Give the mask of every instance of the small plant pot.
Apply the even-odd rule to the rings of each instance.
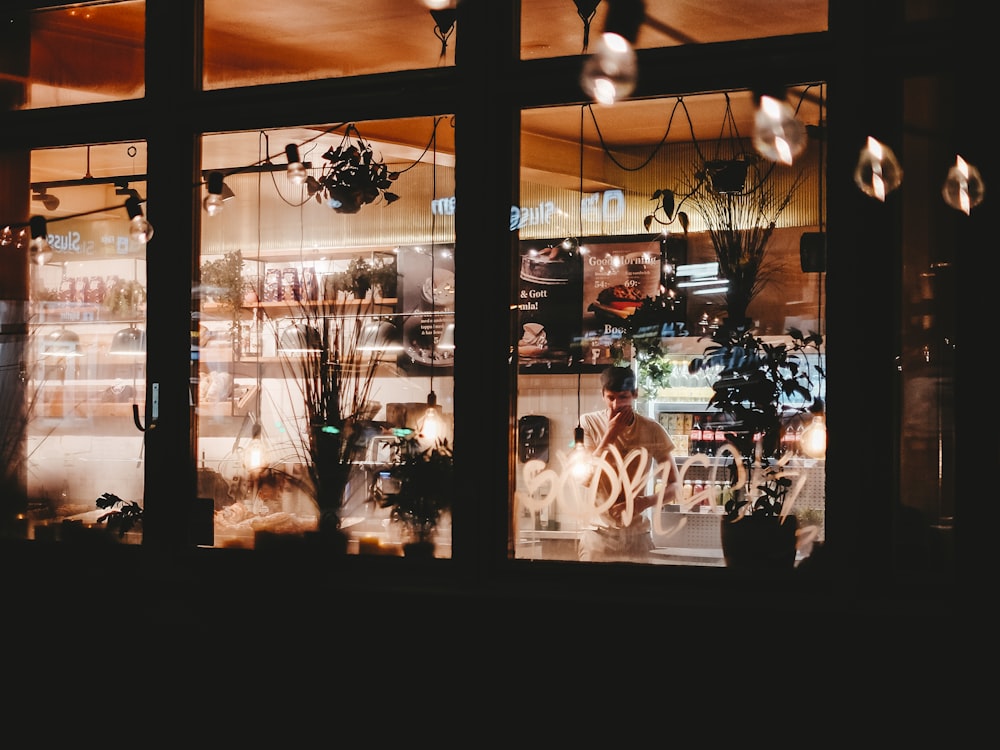
[[[783,518],[776,516],[750,515],[734,521],[724,517],[721,521],[721,540],[726,567],[748,570],[775,569],[792,569],[795,563],[798,524],[796,516],[790,515]]]

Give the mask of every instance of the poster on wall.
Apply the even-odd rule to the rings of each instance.
[[[439,244],[431,246],[416,246],[400,247],[397,254],[399,310],[403,312],[401,327],[403,348],[397,364],[403,369],[412,372],[450,372],[454,365],[455,349],[454,340],[455,306],[454,244]]]
[[[522,243],[520,262],[518,363],[521,373],[596,371],[624,356],[620,346],[624,322],[647,297],[657,297],[660,293],[662,262],[659,241],[587,242],[568,251],[559,241]],[[684,329],[683,310],[678,307],[676,329]],[[676,335],[669,331],[661,335]]]
[[[521,252],[518,297],[519,338],[517,342],[518,360],[521,371],[564,372],[571,370],[574,358],[579,359],[580,315],[583,269],[580,253],[566,248],[562,243],[523,246]]]
[[[644,243],[606,243],[588,245],[584,264],[582,325],[581,330],[581,347],[583,360],[590,365],[603,367],[631,353],[622,351],[621,344],[624,323],[647,298],[657,297],[660,293],[661,259],[658,242]]]

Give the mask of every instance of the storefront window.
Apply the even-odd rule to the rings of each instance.
[[[45,245],[31,251],[29,335],[26,357],[28,437],[26,448],[26,482],[31,505],[28,516],[36,538],[56,538],[90,526],[106,532],[110,524],[102,516],[142,501],[144,490],[144,442],[140,424],[145,413],[146,311],[146,241],[153,235],[145,218],[145,144],[117,143],[35,150],[31,155],[31,222],[45,218]],[[141,525],[127,524],[128,540],[139,541]]]
[[[11,109],[30,109],[139,98],[144,95],[145,15],[145,0],[125,0],[118,2],[79,3],[68,6],[6,14],[0,32],[0,93],[3,107]]]
[[[452,444],[454,339],[454,125],[451,117],[428,117],[276,131],[210,134],[203,139],[205,185],[200,266],[198,340],[193,355],[198,367],[199,495],[214,499],[216,546],[256,547],[266,534],[301,534],[321,528],[330,512],[348,536],[350,552],[399,554],[416,530],[426,530],[438,557],[450,557],[450,449]],[[411,477],[406,457],[432,449],[434,472]],[[427,415],[429,402],[444,425],[438,443]]]
[[[751,144],[753,108],[749,91],[726,94],[620,103],[613,109],[586,106],[523,111],[521,205],[512,212],[511,230],[519,233],[521,249],[518,324],[518,475],[513,507],[517,531],[516,556],[535,559],[610,559],[669,564],[724,565],[721,522],[744,499],[764,513],[760,485],[784,502],[783,515],[795,515],[800,530],[791,562],[804,560],[824,537],[825,481],[825,320],[824,263],[813,251],[821,221],[822,154],[816,143],[807,144],[791,166],[759,158]],[[625,368],[633,379],[619,383],[639,418],[632,430],[647,430],[644,440],[601,455],[605,408],[618,408],[604,399],[603,377],[607,367]],[[640,538],[627,544],[642,551],[605,557],[588,555],[586,541],[594,527],[628,525]],[[808,125],[818,126],[817,93],[803,87],[788,94],[814,103],[798,111]],[[762,399],[737,390],[736,383],[766,379],[778,390]],[[626,500],[626,519],[619,524],[602,517],[616,493]],[[578,442],[590,467],[578,478],[573,474]],[[791,370],[769,358],[776,348],[795,362]],[[673,474],[661,453],[664,433],[677,469]],[[713,348],[728,344],[732,357],[706,358]],[[647,456],[659,458],[652,475],[640,477]],[[807,445],[809,433],[822,431],[821,446]],[[766,360],[744,368],[752,353]]]
[[[289,0],[278,5],[270,0],[206,0],[204,7],[204,89],[210,89],[422,69],[454,64],[457,32],[453,2],[374,0],[363,6],[348,0],[318,3],[311,0]]]

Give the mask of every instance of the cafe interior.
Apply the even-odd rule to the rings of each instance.
[[[523,617],[572,618],[610,609],[705,623],[705,643],[732,634],[733,618],[752,611],[774,628],[794,615],[891,631],[906,622],[948,633],[986,542],[983,493],[956,490],[983,470],[982,346],[960,345],[997,264],[984,226],[994,168],[981,10],[972,2],[545,0],[479,3],[468,0],[284,0],[117,0],[103,3],[8,2],[0,35],[0,195],[4,488],[3,547],[29,627],[51,626],[50,614],[92,605],[150,628],[167,623],[209,631],[236,616],[280,628],[323,616],[324,602],[342,602],[352,623],[391,617],[419,603],[432,623],[450,622],[470,608],[515,630]],[[571,477],[583,415],[603,408],[599,373],[609,365],[633,367],[638,377],[635,409],[668,432],[684,490],[635,516],[649,527],[650,553],[641,561],[580,561],[579,538],[593,527],[596,483]],[[765,351],[787,353],[814,377],[781,393],[774,451],[721,401],[748,349],[712,368],[707,353],[739,321]],[[786,488],[776,520],[793,535],[787,564],[739,566],[723,546],[731,499],[750,496],[759,485]],[[443,463],[422,489],[412,469]]]

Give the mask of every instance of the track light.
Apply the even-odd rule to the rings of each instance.
[[[154,230],[152,226],[146,219],[143,213],[138,195],[134,194],[126,200],[125,206],[129,216],[130,222],[130,237],[139,244],[146,244],[152,238]]]
[[[209,216],[214,216],[221,212],[225,206],[225,202],[235,196],[225,183],[223,172],[213,171],[208,175],[207,182],[207,187],[208,193],[203,201],[203,208]]]
[[[296,144],[288,144],[285,148],[287,163],[286,173],[289,181],[296,185],[301,185],[306,181],[307,173],[305,168],[301,161],[298,148]]]
[[[45,265],[52,257],[53,251],[47,240],[47,219],[42,216],[36,215],[31,217],[29,224],[30,228],[31,239],[29,245],[29,250],[30,256],[33,262],[39,265]]]
[[[31,199],[41,201],[46,210],[53,211],[59,207],[60,203],[60,199],[56,196],[47,192],[46,188],[42,187],[38,188],[35,188]]]

